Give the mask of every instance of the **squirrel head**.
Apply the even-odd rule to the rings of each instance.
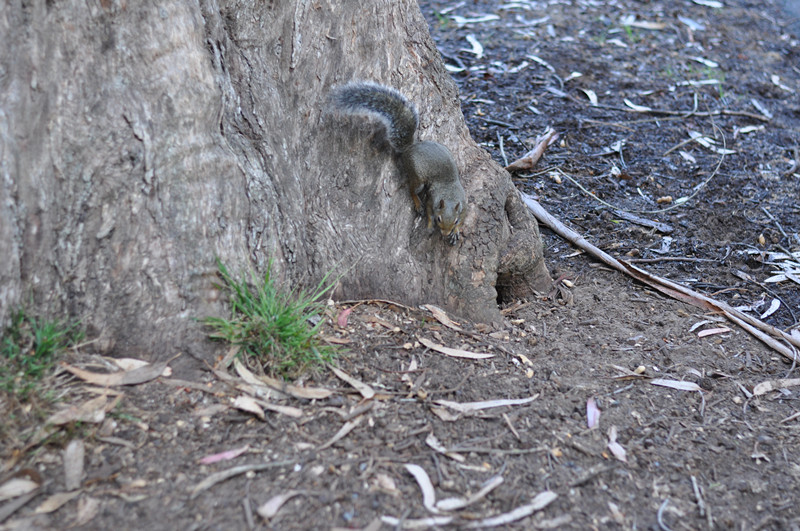
[[[436,225],[440,230],[443,236],[450,235],[459,228],[463,220],[463,206],[461,201],[448,201],[442,198],[434,206],[433,212]]]

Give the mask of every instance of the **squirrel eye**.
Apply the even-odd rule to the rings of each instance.
[[[442,221],[441,215],[437,215],[436,220],[437,224],[440,224]]]

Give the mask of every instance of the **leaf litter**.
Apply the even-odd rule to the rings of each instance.
[[[511,312],[493,336],[461,319],[426,319],[403,305],[373,301],[351,309],[343,328],[331,321],[325,335],[348,342],[349,352],[338,368],[376,392],[367,405],[359,389],[328,371],[294,384],[220,372],[217,379],[167,381],[160,376],[126,389],[120,401],[93,426],[104,439],[87,439],[86,500],[78,504],[69,497],[51,513],[63,523],[65,514],[104,528],[114,524],[114,510],[126,503],[103,490],[119,471],[133,478],[147,470],[149,497],[136,502],[142,516],[171,527],[244,525],[248,498],[259,502],[303,490],[302,503],[283,503],[269,521],[277,529],[304,529],[311,521],[363,529],[378,520],[402,529],[455,525],[587,528],[601,521],[633,528],[658,523],[677,527],[671,517],[680,513],[687,528],[757,526],[766,510],[776,527],[791,527],[798,465],[793,350],[800,338],[789,316],[797,301],[785,286],[795,285],[797,213],[779,200],[797,191],[791,152],[770,144],[770,138],[789,138],[779,122],[793,123],[788,89],[798,82],[779,51],[759,62],[759,78],[740,79],[752,61],[725,62],[704,47],[728,27],[751,35],[754,28],[773,28],[748,42],[775,42],[783,30],[765,18],[751,18],[734,3],[689,7],[678,17],[627,6],[636,17],[598,16],[602,4],[585,4],[582,13],[557,3],[540,12],[532,1],[502,7],[448,3],[456,37],[449,54],[465,65],[460,83],[466,118],[471,121],[471,101],[481,100],[484,115],[513,123],[516,129],[499,131],[486,121],[472,135],[492,152],[500,137],[511,160],[529,152],[537,133],[551,125],[561,136],[530,169],[517,172],[517,178],[563,219],[581,228],[585,238],[627,260],[650,259],[660,274],[734,307],[759,300],[761,287],[733,283],[725,276],[733,265],[788,300],[766,316],[772,296],[756,316],[782,332],[777,334],[731,311],[731,329],[738,332],[739,321],[777,339],[786,362],[742,333],[713,334],[700,339],[688,330],[697,317],[681,303],[664,300],[650,284],[632,286],[550,235],[545,235],[550,267],[574,271],[571,302],[534,298]],[[661,243],[617,215],[606,216],[602,200],[627,210],[643,210],[640,203],[673,196],[673,210],[638,215],[670,223],[675,240],[664,254],[651,254]],[[504,478],[488,495],[453,515],[429,514],[420,500],[419,487],[401,465],[413,461],[426,468],[438,500],[467,500],[493,477]],[[263,421],[227,407],[239,394],[303,412],[298,418],[265,409]],[[241,448],[245,441],[252,449],[236,459],[257,462],[225,471],[223,461],[201,465],[196,460],[220,448]],[[463,413],[436,402],[483,403],[539,395],[535,402]],[[41,447],[40,455],[22,458],[58,475],[62,448]],[[587,430],[583,412],[588,395],[601,401],[604,430]],[[428,350],[418,336],[438,346],[476,353],[493,352],[494,358],[458,359]],[[742,39],[723,39],[736,57],[762,53]],[[585,156],[613,145],[614,171]],[[461,51],[468,33],[483,46],[483,58]],[[727,316],[725,306],[699,298],[704,312]],[[110,383],[101,379],[93,391],[77,387],[78,405]],[[758,269],[769,251],[782,252],[788,257]],[[685,381],[689,366],[714,389]],[[718,63],[727,78],[709,79],[711,63]],[[647,28],[647,24],[674,23],[676,33]],[[670,55],[669,34],[687,48]],[[594,196],[573,193],[571,176]],[[718,161],[730,193],[713,174]],[[664,84],[646,57],[664,67]],[[372,316],[392,325],[365,328]],[[522,51],[513,51],[515,35],[526,40]],[[518,368],[523,355],[530,363],[528,376]],[[714,269],[703,268],[697,257],[716,261]],[[491,88],[477,92],[470,83],[486,83]],[[774,220],[750,203],[765,204]],[[752,183],[742,178],[745,171],[760,177]],[[561,176],[537,181],[532,173]],[[594,30],[606,19],[606,36]],[[498,57],[497,41],[510,47]],[[721,127],[727,144],[707,121]],[[11,458],[4,467],[28,464]],[[115,437],[131,445],[103,443]],[[625,97],[641,110],[623,106]],[[340,317],[352,304],[338,307]],[[498,59],[507,67],[490,67]]]

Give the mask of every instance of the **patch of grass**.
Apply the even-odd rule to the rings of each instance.
[[[327,275],[312,292],[287,290],[281,289],[271,274],[272,266],[271,261],[263,280],[252,275],[250,281],[234,279],[222,263],[218,259],[218,267],[223,283],[220,288],[228,292],[231,309],[231,319],[209,317],[203,321],[211,330],[209,337],[216,340],[223,340],[240,346],[245,354],[259,361],[267,373],[288,378],[296,376],[308,369],[317,367],[332,361],[337,351],[334,347],[323,342],[318,335],[325,306],[322,297],[334,284],[327,284]]]
[[[699,81],[714,79],[720,82],[715,84],[711,90],[716,90],[717,96],[721,100],[725,99],[727,95],[724,88],[726,80],[726,73],[719,67],[712,67],[705,65],[699,65],[689,62],[686,66],[686,79],[693,79]]]
[[[632,44],[636,44],[640,39],[638,33],[634,31],[633,27],[629,25],[624,25],[623,28],[626,34],[628,41]]]
[[[437,19],[438,22],[441,27],[444,27],[448,25],[451,19],[447,16],[443,14],[442,14],[438,11],[434,11],[434,14]]]
[[[14,395],[19,401],[27,401],[34,392],[41,394],[42,389],[37,389],[43,378],[52,374],[59,354],[82,340],[84,335],[78,323],[66,324],[57,320],[50,320],[29,315],[23,309],[19,309],[11,315],[11,323],[4,331],[0,346],[0,388]]]
[[[726,73],[719,68],[714,68],[706,67],[704,74],[708,79],[715,79],[720,82],[716,85],[717,90],[717,94],[720,100],[725,99],[725,93],[724,86],[726,78]]]

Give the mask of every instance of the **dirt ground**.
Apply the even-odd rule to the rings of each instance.
[[[324,332],[348,348],[338,366],[366,386],[354,386],[329,371],[307,377],[303,385],[334,391],[325,398],[267,397],[284,409],[266,412],[263,420],[231,404],[249,384],[207,372],[167,377],[124,388],[125,396],[100,424],[81,423],[69,434],[85,443],[85,473],[75,497],[51,512],[42,502],[65,490],[64,437],[20,455],[15,441],[0,451],[6,467],[35,469],[43,486],[25,506],[4,516],[0,529],[380,529],[437,527],[488,527],[532,529],[800,529],[800,384],[798,371],[786,359],[727,320],[663,296],[580,253],[548,230],[542,231],[552,276],[572,282],[557,295],[506,304],[506,328],[491,333],[464,321],[461,332],[445,325],[429,311],[379,301],[335,306]],[[786,332],[798,331],[800,285],[779,273],[800,270],[800,50],[797,14],[776,1],[674,2],[515,1],[423,2],[422,8],[462,94],[464,114],[474,137],[499,161],[519,159],[549,125],[561,136],[532,171],[515,174],[517,185],[600,248],[760,317]],[[454,358],[424,344],[494,355],[484,359]],[[200,458],[237,449],[236,456],[204,465]],[[80,356],[72,361],[97,372],[101,360]],[[761,393],[763,383],[780,379],[773,390]],[[353,308],[341,326],[335,322],[345,308]],[[431,481],[427,496],[419,484],[423,475]],[[511,400],[504,405],[466,403]],[[227,480],[213,474],[230,470]]]

